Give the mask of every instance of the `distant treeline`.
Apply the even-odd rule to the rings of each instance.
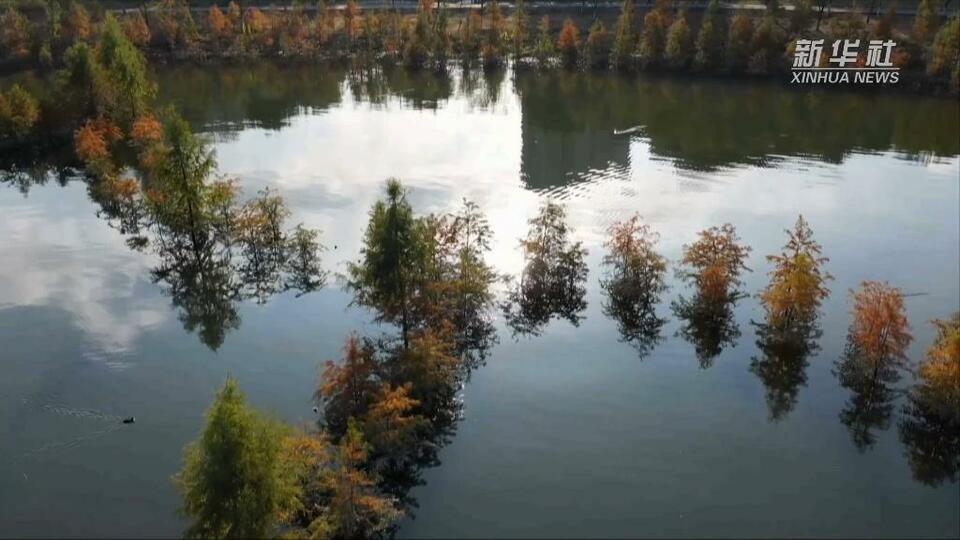
[[[150,58],[204,61],[222,59],[278,58],[307,60],[349,58],[401,63],[411,68],[444,68],[451,59],[492,69],[511,61],[518,66],[690,72],[739,76],[783,76],[792,66],[796,39],[825,39],[824,66],[833,40],[860,39],[858,66],[866,63],[868,40],[895,40],[894,65],[902,70],[900,86],[922,91],[956,91],[960,85],[960,18],[945,19],[949,1],[920,0],[911,21],[892,8],[876,17],[881,8],[877,1],[861,10],[845,9],[831,15],[831,3],[826,0],[799,0],[786,7],[773,0],[735,11],[715,0],[707,3],[660,0],[642,9],[625,0],[615,22],[583,13],[535,18],[523,0],[505,10],[494,0],[482,3],[480,9],[459,9],[459,5],[421,1],[416,11],[365,7],[352,0],[338,6],[324,1],[265,8],[244,1],[201,8],[184,0],[161,0],[156,2],[128,3],[129,9],[114,12],[128,38]],[[67,49],[79,42],[95,43],[109,10],[72,1],[42,0],[5,9],[0,16],[0,64],[8,68],[50,68],[63,64]]]

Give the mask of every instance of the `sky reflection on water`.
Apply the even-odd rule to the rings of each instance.
[[[323,229],[324,267],[338,273],[357,255],[369,208],[390,175],[409,186],[412,205],[420,213],[450,211],[468,197],[487,214],[495,234],[490,261],[500,272],[516,275],[524,263],[517,243],[546,197],[565,203],[574,238],[589,249],[586,318],[578,329],[560,319],[549,324],[541,337],[513,337],[498,319],[499,343],[465,389],[466,414],[452,443],[441,452],[442,465],[425,472],[426,485],[413,490],[421,509],[401,530],[401,536],[646,535],[954,535],[960,531],[956,480],[933,487],[915,482],[896,428],[876,430],[876,445],[860,453],[840,417],[849,396],[830,370],[841,356],[849,318],[846,292],[866,279],[887,280],[913,294],[906,304],[915,335],[909,358],[919,361],[936,334],[926,320],[946,317],[960,306],[960,155],[956,102],[840,94],[795,94],[765,85],[616,80],[607,76],[508,74],[490,80],[475,74],[446,81],[401,74],[367,75],[260,68],[199,71],[177,67],[159,73],[162,95],[179,103],[197,127],[213,137],[222,174],[240,179],[246,197],[265,187],[276,188],[293,210],[292,221]],[[294,422],[313,420],[309,402],[318,362],[336,355],[348,331],[379,332],[335,284],[300,298],[282,294],[264,305],[241,304],[239,325],[215,353],[182,328],[170,303],[150,280],[151,256],[135,252],[99,217],[82,181],[37,185],[7,176],[10,186],[0,190],[0,332],[6,376],[0,379],[0,523],[9,534],[100,535],[180,533],[176,494],[167,479],[179,466],[181,447],[199,431],[205,406],[228,372],[238,377],[254,403]],[[702,370],[668,304],[686,290],[671,271],[685,245],[703,228],[731,221],[752,251],[744,288],[753,295],[766,284],[766,254],[777,251],[799,212],[809,221],[836,277],[822,312],[819,351],[808,358],[789,410],[772,420],[763,379],[751,370],[762,312],[754,296],[740,301],[732,311],[741,335]],[[642,361],[602,310],[599,280],[605,228],[637,211],[661,235],[660,250],[670,263],[668,289],[657,308],[664,338]],[[113,415],[137,414],[137,427],[99,434]],[[903,399],[891,412],[896,425]],[[630,135],[613,132],[642,125]]]

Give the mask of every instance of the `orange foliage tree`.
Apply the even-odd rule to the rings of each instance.
[[[212,5],[208,11],[208,24],[213,35],[216,38],[218,45],[222,45],[231,35],[233,31],[233,22],[223,12],[217,5]]]
[[[375,401],[364,418],[363,424],[366,437],[372,444],[375,454],[391,462],[397,462],[407,453],[416,440],[417,431],[424,426],[425,418],[412,412],[420,405],[419,401],[410,397],[413,386],[409,383],[395,387],[386,382],[381,387]]]
[[[643,224],[639,215],[635,215],[629,219],[612,225],[608,230],[609,238],[605,244],[609,251],[602,261],[608,272],[599,282],[609,297],[603,306],[604,313],[617,321],[623,341],[631,343],[643,357],[658,339],[659,330],[665,321],[656,316],[655,308],[661,293],[668,289],[665,280],[667,260],[655,250],[659,237],[647,224]]]
[[[955,481],[960,467],[960,312],[956,312],[950,320],[933,320],[939,334],[920,366],[919,373],[921,382],[910,391],[908,404],[904,408],[904,415],[899,425],[900,437],[905,446],[908,459],[915,479],[928,485],[937,486],[946,480]]]
[[[342,11],[343,23],[343,27],[347,37],[351,42],[359,36],[361,28],[361,23],[362,11],[358,4],[353,0],[348,0],[346,6]]]
[[[640,56],[642,65],[646,67],[654,66],[661,62],[666,42],[668,29],[672,23],[671,4],[670,0],[657,0],[655,8],[646,14],[643,21],[643,28],[637,50]]]
[[[418,401],[419,405],[415,410],[423,416],[436,420],[453,411],[451,407],[456,391],[456,384],[462,365],[460,359],[454,356],[452,344],[437,332],[426,330],[413,337],[410,341],[409,348],[400,351],[390,362],[389,369],[392,379],[398,384],[410,384],[410,397]]]
[[[571,18],[567,18],[564,23],[558,38],[557,48],[561,55],[564,65],[568,67],[574,66],[577,62],[579,53],[580,41],[580,33],[578,28]]]
[[[919,374],[923,383],[918,390],[920,399],[929,404],[934,405],[946,416],[953,415],[960,416],[960,312],[956,312],[950,320],[936,320],[932,323],[937,327],[938,335],[935,342],[927,352],[925,361],[920,365]]]
[[[91,35],[91,19],[89,14],[85,8],[78,2],[71,2],[68,13],[62,22],[61,34],[68,43],[73,43],[79,41],[86,41],[90,39]]]
[[[250,33],[255,36],[262,47],[267,48],[273,46],[272,23],[271,18],[261,10],[256,8],[252,8],[246,11],[246,26]]]
[[[609,239],[604,244],[609,251],[602,261],[609,270],[608,278],[600,282],[612,295],[616,290],[633,298],[641,297],[646,298],[664,291],[666,287],[664,276],[667,268],[667,260],[656,251],[656,245],[659,240],[659,235],[651,229],[649,225],[643,223],[639,215],[634,215],[630,219],[615,223],[608,228]]]
[[[741,285],[740,275],[742,271],[752,271],[744,264],[752,248],[739,244],[740,240],[733,225],[728,223],[718,227],[712,227],[699,233],[699,239],[692,244],[684,246],[681,264],[687,268],[680,271],[681,277],[694,282],[704,299],[710,301],[725,302],[736,298],[739,294],[736,289]]]
[[[864,281],[859,291],[851,291],[853,306],[853,319],[849,333],[851,342],[862,357],[875,365],[890,363],[903,364],[907,361],[906,350],[912,340],[904,302],[903,292],[898,288],[892,287],[887,284],[874,281]]]
[[[351,419],[344,437],[334,451],[330,465],[324,470],[323,481],[325,489],[330,495],[327,508],[309,524],[309,531],[312,538],[356,538],[377,537],[387,531],[402,515],[395,499],[383,496],[376,490],[377,478],[366,470],[370,446],[364,441],[362,431],[357,423]]]
[[[125,20],[123,28],[127,37],[133,44],[139,48],[144,48],[149,44],[151,37],[151,33],[149,28],[143,15],[140,11],[137,11]]]
[[[133,140],[141,146],[145,146],[160,141],[163,135],[163,127],[160,121],[154,115],[142,115],[134,120],[131,129],[130,135]]]
[[[29,24],[25,16],[15,8],[9,7],[0,19],[0,52],[0,56],[5,56],[13,58],[25,57],[29,54],[30,47]]]
[[[99,176],[106,176],[113,172],[114,167],[112,163],[111,145],[122,138],[122,132],[118,126],[106,118],[100,117],[88,121],[75,133],[74,138],[75,151],[78,157],[83,160],[90,171]]]
[[[767,313],[768,324],[775,327],[788,326],[795,322],[814,320],[821,302],[831,294],[825,283],[833,277],[821,269],[829,259],[821,255],[821,246],[814,240],[812,231],[803,217],[799,216],[793,230],[785,230],[789,238],[780,255],[767,255],[767,261],[774,263],[774,269],[769,273],[771,280],[759,298]]]
[[[343,361],[339,364],[332,361],[326,361],[320,383],[314,395],[315,401],[324,408],[324,417],[329,431],[335,436],[343,434],[351,417],[360,419],[365,415],[379,388],[377,381],[378,366],[372,347],[364,345],[356,335],[350,335],[345,344]]]

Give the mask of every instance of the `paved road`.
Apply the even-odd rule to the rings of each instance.
[[[552,2],[534,1],[527,3],[528,8],[539,9],[564,9],[580,11],[598,9],[620,9],[621,2],[601,1],[582,1]],[[406,11],[416,9],[419,4],[418,0],[361,0],[357,3],[364,9],[381,9],[396,8]],[[752,2],[736,3],[720,3],[726,10],[744,10],[761,11],[766,9],[766,4]],[[865,13],[866,6],[832,5],[827,8],[826,14]],[[454,10],[480,9],[481,4],[480,0],[467,0],[458,2],[445,2],[445,7]],[[703,10],[708,5],[708,1],[681,1],[677,4],[689,10]],[[292,8],[288,6],[258,5],[254,2],[244,2],[248,6],[254,6],[263,11],[284,11]],[[897,7],[895,11],[899,15],[916,15],[916,6]],[[960,2],[955,6],[949,6],[944,15],[955,16],[960,10]],[[642,0],[634,3],[640,9],[654,6],[653,0]],[[110,11],[124,13],[140,9],[137,5],[126,8],[111,8]],[[318,2],[310,2],[302,7],[307,11],[316,11]],[[883,2],[878,0],[875,14],[887,12],[887,6],[882,6]],[[200,12],[206,11],[209,7],[194,6],[190,9]],[[500,6],[510,9],[514,5],[510,2],[500,2]],[[794,10],[792,5],[784,5],[780,8],[788,12]],[[146,8],[151,12],[159,11],[164,8],[152,6]],[[343,9],[345,5],[331,5],[331,9]]]

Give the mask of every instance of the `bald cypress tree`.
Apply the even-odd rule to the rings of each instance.
[[[283,445],[288,429],[277,421],[268,418],[248,406],[236,380],[229,377],[207,413],[207,422],[201,437],[186,448],[184,468],[173,478],[183,495],[182,512],[192,520],[185,536],[208,538],[260,538],[272,535],[298,503],[300,491],[294,470],[283,457]]]
[[[685,69],[691,60],[693,48],[692,35],[687,19],[686,13],[682,12],[674,21],[671,25],[668,31],[665,52],[665,59],[668,65],[673,69]]]
[[[146,61],[142,54],[127,37],[117,20],[111,13],[107,15],[100,45],[97,50],[97,57],[115,94],[116,99],[111,116],[121,124],[129,127],[138,115],[142,114],[155,94],[156,88],[147,75]]]
[[[386,185],[386,199],[376,202],[371,211],[359,262],[350,264],[348,271],[348,286],[354,293],[354,303],[377,310],[377,319],[399,325],[405,349],[409,342],[409,334],[414,324],[412,313],[412,300],[417,291],[416,278],[424,255],[422,227],[415,217],[406,197],[406,193],[399,180],[390,178]]]
[[[611,65],[618,69],[623,70],[628,69],[631,63],[632,55],[635,45],[634,20],[635,12],[633,0],[624,0],[621,9],[621,13],[616,26],[614,42],[611,50],[610,61]]]
[[[696,50],[694,60],[694,66],[698,69],[708,71],[720,69],[723,64],[726,21],[720,9],[718,0],[711,0],[706,9],[696,43]]]

